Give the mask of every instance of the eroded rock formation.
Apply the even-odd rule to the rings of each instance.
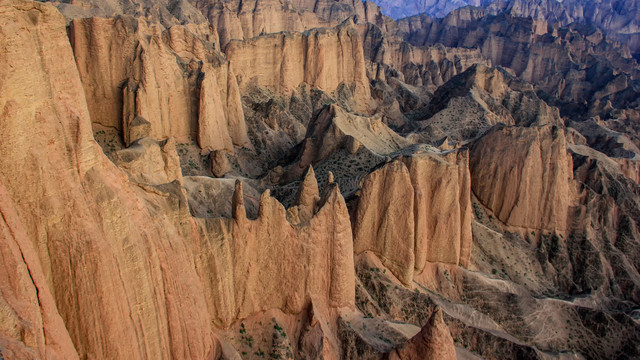
[[[69,30],[75,57],[84,87],[93,124],[122,131],[126,146],[139,136],[131,135],[136,124],[143,119],[150,124],[149,136],[158,140],[173,137],[180,141],[197,139],[203,151],[222,150],[233,151],[233,145],[249,145],[237,82],[232,66],[217,53],[211,50],[211,44],[200,39],[209,35],[209,28],[190,25],[172,27],[165,31],[158,25],[149,25],[143,20],[124,16],[110,19],[100,18],[79,19],[72,21]]]
[[[282,93],[289,94],[300,85],[304,83],[329,92],[334,92],[341,86],[352,87],[353,99],[357,111],[367,113],[371,111],[370,91],[365,69],[364,57],[361,39],[352,22],[349,20],[334,29],[320,30],[318,29],[303,33],[282,33],[259,37],[245,42],[231,42],[224,52],[238,70],[238,76],[242,79],[240,83],[241,87],[253,83]]]
[[[484,205],[493,211],[496,217],[506,224],[517,228],[548,231],[558,230],[563,232],[568,226],[569,207],[573,204],[574,195],[573,184],[573,162],[567,151],[564,130],[552,125],[539,127],[524,128],[520,127],[497,127],[473,144],[470,150],[470,166],[473,192]]]
[[[469,262],[472,241],[471,228],[470,180],[468,164],[468,153],[464,151],[455,151],[438,155],[432,152],[419,153],[397,159],[375,171],[363,180],[357,206],[354,215],[354,249],[357,254],[367,251],[371,251],[379,255],[383,263],[405,284],[411,284],[414,273],[420,273],[424,268],[426,262],[436,262],[467,266]]]

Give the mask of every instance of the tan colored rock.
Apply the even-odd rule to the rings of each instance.
[[[382,120],[382,116],[364,117],[349,113],[337,105],[333,104],[324,109],[309,125],[308,130],[307,141],[300,155],[300,161],[296,170],[301,172],[308,166],[322,161],[339,148],[345,146],[353,152],[357,148],[363,147],[377,154],[384,155],[394,152],[409,145],[410,142],[390,129]],[[299,176],[299,172],[294,175]]]
[[[471,252],[472,237],[471,230],[472,209],[470,199],[470,180],[467,151],[452,151],[441,157],[433,154],[415,155],[403,159],[409,171],[412,183],[414,187],[415,245],[415,268],[417,272],[421,272],[426,261],[468,265]]]
[[[128,174],[131,181],[137,183],[155,185],[170,183],[177,180],[182,185],[182,175],[178,156],[173,138],[159,142],[149,138],[143,138],[135,141],[132,145],[125,149],[116,152],[114,158],[114,163]]]
[[[398,159],[373,172],[363,180],[353,221],[354,225],[354,247],[356,254],[368,251],[376,253],[397,278],[405,284],[410,284],[415,273],[420,273],[428,262],[437,262],[468,266],[472,247],[471,221],[470,178],[468,164],[468,155],[466,151],[454,151],[441,155],[430,153],[415,154]]]
[[[527,128],[498,126],[472,145],[470,151],[470,163],[472,186],[474,193],[482,203],[494,213],[496,217],[506,224],[515,228],[550,231],[556,230],[563,231],[567,229],[568,212],[573,200],[573,162],[567,151],[564,130],[551,125]]]
[[[209,158],[213,175],[218,178],[222,177],[231,170],[231,165],[226,155],[226,152],[220,150],[216,150],[209,154]]]
[[[121,17],[115,19],[93,18],[72,20],[69,29],[70,37],[93,122],[123,131],[125,144],[131,144],[129,124],[140,116],[151,124],[149,136],[157,140],[174,137],[179,141],[200,139],[202,147],[209,150],[232,149],[234,145],[243,146],[249,144],[236,78],[229,64],[216,52],[209,49],[200,38],[211,37],[204,28],[194,25],[174,26],[166,30],[157,25],[148,25],[144,20]],[[204,81],[200,84],[200,77],[203,72]],[[120,90],[123,83],[127,84]]]
[[[299,222],[304,222],[309,221],[314,214],[318,203],[320,200],[320,196],[317,182],[313,168],[310,166],[296,195],[295,201]]]
[[[415,359],[432,360],[453,360],[457,359],[454,342],[449,329],[443,319],[442,311],[440,307],[436,307],[430,318],[417,335],[416,335],[405,344],[394,350],[390,353],[388,358],[391,360],[411,360]]]
[[[201,84],[200,93],[200,99],[198,123],[198,143],[204,151],[223,150],[233,152],[233,146],[231,138],[227,130],[229,126],[223,110],[222,101],[218,90],[219,88],[216,78],[211,68],[205,67],[204,71],[204,77]]]
[[[0,108],[3,114],[0,128],[4,140],[0,145],[0,207],[3,215],[0,226],[1,279],[0,345],[4,356],[23,358],[61,358],[194,359],[217,358],[221,351],[215,334],[220,326],[264,310],[275,309],[300,314],[312,301],[328,312],[339,307],[354,308],[355,286],[351,227],[347,207],[336,185],[330,186],[319,203],[318,210],[305,227],[288,224],[284,208],[267,193],[262,195],[258,220],[246,218],[240,184],[232,204],[233,219],[194,219],[190,217],[187,199],[179,182],[178,160],[172,139],[163,144],[143,137],[118,154],[126,174],[108,160],[92,137],[90,117],[83,87],[66,34],[65,20],[51,5],[11,0],[0,3],[1,48],[10,50],[0,54]]]
[[[336,28],[319,30],[302,33],[281,33],[262,36],[244,41],[232,41],[225,49],[226,55],[240,79],[240,88],[253,84],[271,89],[280,93],[289,94],[301,84],[306,84],[328,92],[334,92],[343,84],[353,88],[353,101],[356,111],[366,113],[370,112],[372,108],[368,79],[366,73],[361,39],[352,22],[348,21]]]
[[[32,277],[37,276],[36,267],[41,264],[45,282],[38,282],[38,293],[43,294],[39,312],[55,318],[56,310],[47,307],[55,304],[79,356],[95,358],[204,358],[215,353],[216,348],[202,293],[202,286],[192,264],[192,255],[179,233],[180,224],[173,221],[187,209],[179,207],[178,196],[151,188],[147,190],[129,183],[126,176],[107,159],[92,137],[90,120],[83,89],[67,37],[64,19],[52,6],[29,2],[11,1],[1,4],[0,19],[6,36],[0,40],[0,47],[12,49],[2,55],[2,63],[14,69],[0,77],[0,107],[3,111],[2,134],[13,145],[0,147],[2,182],[13,202],[28,239],[35,247],[36,257],[29,260]],[[49,327],[46,319],[44,335],[52,338],[42,343],[63,358],[74,358],[72,354],[65,351],[64,330]],[[48,302],[44,297],[48,291],[56,302]]]
[[[249,220],[244,211],[242,187],[238,181],[233,200],[234,219],[209,219],[198,222],[203,239],[197,244],[199,256],[196,267],[206,273],[209,285],[205,287],[205,293],[215,324],[226,325],[238,318],[245,318],[254,313],[274,308],[278,308],[290,313],[301,313],[311,300],[330,307],[354,307],[355,295],[355,277],[353,265],[353,248],[350,222],[346,205],[336,186],[331,186],[320,202],[318,212],[303,226],[297,226],[288,222],[286,209],[266,191],[260,198],[259,216],[256,220]]]
[[[363,180],[358,206],[354,218],[354,250],[357,255],[368,250],[377,254],[385,266],[391,270],[397,278],[405,284],[410,284],[413,278],[415,258],[414,197],[414,190],[408,170],[402,162],[396,160],[373,172]]]

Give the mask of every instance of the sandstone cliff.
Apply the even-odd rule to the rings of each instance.
[[[439,45],[427,47],[414,46],[395,36],[385,36],[385,32],[379,27],[373,24],[365,24],[360,31],[363,37],[364,50],[365,58],[373,63],[370,71],[371,77],[382,79],[396,77],[402,81],[414,86],[424,86],[430,89],[434,89],[466,69],[473,64],[480,63],[489,64],[478,49],[448,48]]]
[[[354,249],[357,254],[367,251],[377,254],[398,279],[407,285],[411,284],[414,273],[421,273],[427,262],[436,262],[468,266],[472,243],[471,228],[470,180],[468,164],[468,153],[464,151],[454,151],[442,154],[430,152],[419,153],[399,158],[375,171],[363,180],[357,203],[353,216],[354,240]]]
[[[353,266],[350,229],[345,203],[335,186],[327,191],[316,214],[306,226],[283,226],[285,209],[266,194],[262,197],[259,220],[246,220],[240,200],[235,201],[234,220],[217,220],[208,224],[191,219],[183,192],[174,174],[155,170],[141,171],[157,175],[147,178],[136,175],[143,164],[135,165],[139,155],[157,157],[158,164],[171,165],[170,157],[163,158],[153,142],[138,142],[144,149],[131,148],[119,155],[128,164],[134,184],[106,158],[92,138],[89,110],[65,31],[64,20],[50,5],[15,1],[2,4],[0,21],[11,28],[1,45],[13,50],[2,55],[3,63],[17,70],[2,68],[0,105],[3,110],[2,131],[7,140],[1,148],[3,231],[2,250],[6,255],[2,272],[10,281],[4,282],[2,298],[7,307],[9,321],[2,321],[3,355],[34,358],[214,358],[221,352],[215,333],[218,326],[262,310],[276,308],[291,312],[300,311],[310,300],[331,307],[353,306]],[[263,281],[261,270],[274,275],[272,284]],[[219,230],[205,236],[200,232],[206,225]],[[297,277],[299,269],[315,269],[306,277]],[[287,246],[295,260],[277,253]],[[215,264],[226,264],[232,260],[234,267],[223,266],[217,273]],[[21,65],[36,58],[37,64],[28,68]],[[212,246],[223,238],[229,247]],[[278,294],[282,301],[271,302],[270,296]],[[285,272],[296,278],[278,280]],[[261,261],[261,267],[254,267],[252,257]]]
[[[230,42],[225,51],[227,57],[238,71],[237,76],[241,79],[240,84],[241,90],[252,83],[262,87],[266,87],[280,93],[289,94],[300,85],[304,83],[328,92],[335,92],[342,86],[350,87],[356,111],[367,113],[371,111],[371,103],[369,85],[366,73],[361,38],[350,20],[333,29],[318,29],[303,33],[283,33],[264,36],[241,42]]]
[[[572,158],[567,154],[565,131],[552,125],[528,128],[497,126],[470,147],[470,162],[472,189],[479,201],[493,212],[495,216],[507,225],[525,230],[564,231],[568,228],[569,207],[573,204],[574,194],[573,185]]]
[[[92,18],[73,21],[69,29],[71,41],[85,91],[93,123],[104,127],[116,129],[122,133],[127,145],[142,135],[146,135],[159,140],[174,136],[179,142],[197,138],[202,149],[233,151],[233,145],[248,145],[248,141],[240,97],[234,72],[230,64],[209,49],[210,45],[195,35],[206,33],[209,29],[195,26],[176,26],[164,31],[159,26],[147,25],[144,20],[122,17],[113,19]],[[139,134],[131,138],[131,130],[141,118],[151,124],[148,134]]]

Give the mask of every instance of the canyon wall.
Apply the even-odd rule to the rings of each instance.
[[[242,42],[230,42],[225,51],[227,57],[237,70],[241,90],[251,84],[268,88],[280,93],[289,94],[299,86],[304,83],[328,92],[335,92],[342,84],[352,88],[354,104],[359,112],[370,112],[372,107],[368,79],[366,75],[362,43],[359,35],[351,21],[347,21],[340,26],[330,29],[316,29],[303,33],[282,33],[263,36]]]
[[[221,352],[213,327],[270,307],[295,312],[311,300],[330,307],[352,307],[354,282],[350,227],[345,203],[336,187],[329,189],[307,225],[282,227],[286,211],[267,194],[263,194],[258,221],[247,220],[241,214],[241,201],[235,199],[236,218],[204,224],[191,218],[179,180],[165,177],[144,178],[140,184],[115,167],[104,155],[92,137],[89,108],[65,30],[64,18],[50,5],[13,0],[2,5],[0,20],[5,30],[1,46],[13,49],[2,54],[0,107],[4,116],[0,126],[6,139],[0,146],[1,188],[3,220],[3,276],[11,280],[3,283],[2,300],[10,320],[2,322],[3,355],[72,358],[213,358]],[[273,283],[262,281],[262,270],[275,276]],[[220,240],[228,244],[227,251],[213,244]],[[213,265],[204,271],[205,264],[219,264],[220,278]],[[254,267],[252,257],[263,260],[261,267]],[[206,226],[218,229],[204,235],[201,230]],[[302,269],[310,269],[307,277],[297,277]],[[136,163],[130,163],[129,172],[135,173]],[[281,274],[290,274],[291,280],[282,279]],[[271,301],[276,293],[283,301]],[[237,272],[227,267],[231,260]],[[287,249],[285,257],[277,251]]]
[[[490,209],[498,219],[510,226],[523,229],[550,231],[556,230],[564,231],[568,228],[569,208],[573,202],[573,162],[567,151],[565,131],[551,124],[539,127],[524,128],[497,126],[471,146],[470,165],[473,191],[481,203]]]
[[[411,284],[414,273],[421,273],[427,262],[434,262],[468,266],[470,260],[472,239],[471,228],[472,214],[470,196],[469,156],[467,151],[458,150],[442,154],[428,153],[420,153],[396,159],[373,172],[363,180],[357,206],[353,215],[354,241],[354,249],[357,255],[368,250],[376,254],[403,284]]]
[[[123,133],[126,145],[145,135],[160,140],[171,136],[180,141],[198,140],[201,147],[206,150],[222,150],[233,151],[233,145],[243,146],[249,143],[244,122],[244,117],[235,75],[232,66],[195,35],[208,36],[209,28],[195,25],[175,26],[163,31],[159,25],[150,26],[143,20],[124,16],[110,19],[94,18],[73,20],[69,28],[70,37],[93,123],[105,127],[115,129]],[[150,129],[144,133],[136,133],[132,139],[130,129],[140,125],[142,121],[150,123]]]

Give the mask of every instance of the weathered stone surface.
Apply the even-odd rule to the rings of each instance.
[[[92,137],[90,119],[84,91],[66,35],[64,19],[49,5],[11,0],[0,5],[0,22],[4,37],[0,37],[0,47],[12,49],[0,55],[0,105],[3,115],[0,127],[5,140],[0,145],[0,205],[3,215],[0,246],[4,261],[0,274],[8,280],[2,283],[3,316],[0,329],[3,356],[23,358],[216,358],[221,351],[215,334],[219,326],[273,307],[288,312],[301,312],[311,300],[329,309],[354,306],[354,288],[352,237],[347,208],[336,186],[332,186],[320,202],[319,210],[306,227],[287,224],[284,208],[266,193],[262,197],[258,220],[247,220],[241,201],[234,201],[234,219],[193,220],[190,216],[171,139],[165,144],[144,138],[117,154],[129,177],[106,158]],[[205,226],[217,229],[202,235]],[[218,246],[223,238],[230,247]],[[218,278],[214,264],[221,266]],[[35,66],[22,66],[29,61]]]
[[[453,339],[449,330],[443,319],[442,310],[438,307],[436,307],[428,321],[423,327],[420,332],[407,342],[390,353],[388,358],[391,360],[396,360],[400,359],[405,360],[415,359],[434,360],[452,360],[457,359]]]
[[[209,153],[209,158],[212,172],[215,177],[222,177],[230,171],[231,171],[231,166],[227,156],[226,152],[221,150],[217,150]]]
[[[205,289],[205,296],[208,300],[208,308],[217,324],[226,326],[236,319],[245,318],[254,313],[274,308],[278,308],[291,313],[299,313],[312,301],[331,307],[354,307],[355,293],[352,237],[347,208],[335,184],[329,188],[321,201],[318,211],[305,226],[299,227],[288,222],[285,208],[266,191],[260,198],[259,216],[256,220],[248,219],[244,211],[241,186],[237,186],[234,196],[233,219],[209,219],[197,222],[201,236],[196,252],[200,254],[196,267],[202,275],[206,274],[209,284]],[[330,236],[326,236],[330,228]]]
[[[529,128],[497,126],[471,146],[470,155],[471,182],[473,191],[480,201],[494,213],[496,217],[506,224],[515,228],[551,231],[555,230],[564,231],[567,227],[569,208],[573,202],[573,167],[572,159],[567,152],[564,130],[551,125]]]
[[[230,64],[225,61],[202,40],[197,35],[202,34],[207,37],[208,28],[194,25],[176,26],[164,30],[158,25],[149,25],[143,20],[125,16],[111,19],[95,18],[73,20],[69,28],[71,42],[80,73],[93,123],[121,130],[127,145],[141,135],[135,135],[131,139],[131,123],[140,117],[151,123],[149,137],[159,140],[172,136],[179,141],[198,140],[202,148],[208,150],[233,150],[233,145],[243,146],[249,144],[237,82]]]
[[[281,93],[288,94],[303,83],[330,92],[338,90],[340,86],[352,87],[353,101],[356,111],[367,113],[372,110],[369,87],[362,48],[362,40],[350,20],[333,29],[319,29],[303,33],[278,33],[255,38],[242,42],[233,40],[225,49],[226,56],[234,65],[241,89],[251,84],[269,88]]]
[[[416,154],[398,159],[378,169],[364,179],[353,220],[354,226],[354,247],[356,254],[368,251],[376,253],[397,278],[405,284],[410,284],[415,273],[420,273],[427,262],[440,262],[468,266],[472,245],[471,225],[470,180],[468,164],[468,155],[466,151],[454,152],[439,155],[432,153]]]

